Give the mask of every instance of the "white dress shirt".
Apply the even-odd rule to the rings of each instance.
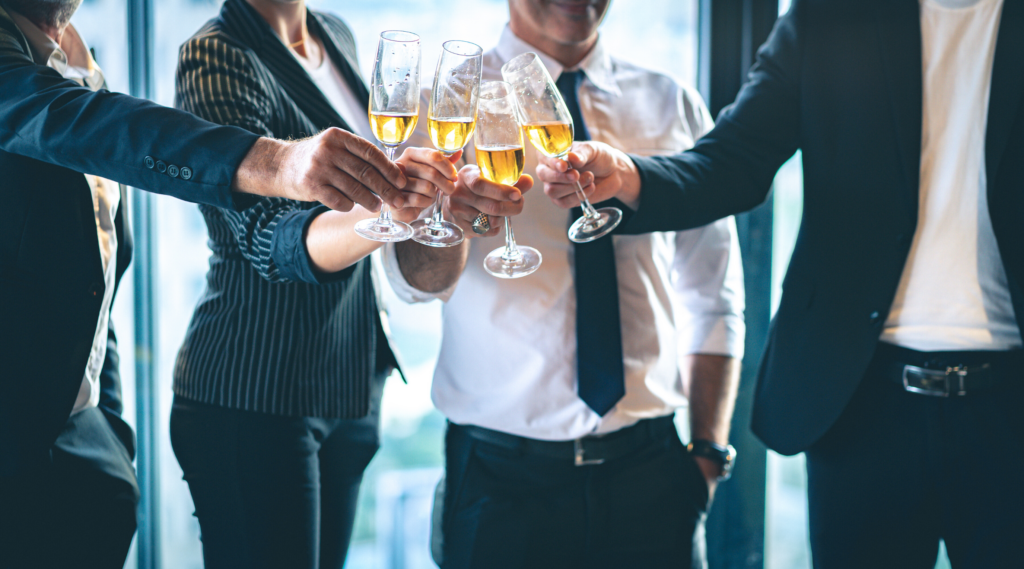
[[[368,108],[359,101],[350,87],[327,54],[325,49],[321,46],[322,59],[318,67],[312,67],[306,59],[296,58],[304,67],[312,80],[345,122],[349,125],[353,133],[370,141],[376,143],[369,125]]]
[[[1003,350],[1020,348],[1022,343],[1010,296],[1007,278],[994,234],[988,209],[986,172],[984,166],[986,129],[993,59],[1003,0],[921,0],[920,11],[922,37],[923,115],[918,224],[896,296],[882,335],[883,341],[922,351],[961,350]]]
[[[99,377],[106,355],[110,310],[116,283],[116,257],[118,244],[114,221],[117,209],[120,203],[120,189],[117,183],[92,175],[84,175],[90,188],[96,221],[98,244],[101,258],[105,288],[92,346],[72,414],[98,405],[100,392]],[[68,26],[59,45],[36,26],[18,13],[10,12],[11,16],[26,38],[31,48],[35,62],[52,68],[64,76],[94,91],[102,88],[104,81],[102,72],[91,56],[85,43],[72,26]]]
[[[523,214],[512,219],[518,243],[536,248],[543,254],[543,266],[530,276],[512,280],[495,279],[481,268],[485,254],[504,244],[504,236],[472,239],[467,268],[454,288],[435,296],[413,289],[402,277],[392,246],[385,249],[385,268],[396,293],[407,302],[420,302],[438,298],[446,301],[443,311],[443,340],[431,391],[435,406],[455,423],[476,425],[536,439],[566,440],[619,430],[642,419],[668,415],[686,404],[680,370],[681,356],[699,353],[742,357],[744,333],[743,312],[744,304],[743,279],[734,221],[730,218],[688,232],[606,237],[614,239],[625,371],[625,396],[602,419],[577,396],[576,333],[576,299],[573,280],[573,245],[566,235],[570,216],[536,188],[526,194]],[[599,42],[579,67],[586,75],[579,92],[581,111],[591,138],[630,152],[645,154],[672,154],[689,149],[713,124],[699,96],[679,86],[671,78],[610,57]],[[527,51],[540,52],[505,28],[497,47],[484,54],[484,79],[501,79],[500,68],[505,61]],[[424,102],[414,144],[429,147]],[[536,175],[537,151],[526,144],[526,173]],[[564,69],[555,61],[541,54],[542,61],[556,80]],[[467,147],[467,161],[474,162],[472,149]],[[606,310],[610,307],[594,306],[587,310]]]

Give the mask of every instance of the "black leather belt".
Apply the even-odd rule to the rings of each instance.
[[[678,437],[672,415],[662,417],[642,420],[632,426],[604,435],[586,436],[572,441],[549,441],[533,439],[471,425],[459,425],[451,423],[449,428],[458,429],[475,440],[525,454],[570,461],[577,466],[597,465],[628,455],[655,443],[665,442],[666,437]]]
[[[1009,381],[1019,381],[1024,373],[1024,357],[1021,350],[1005,351],[921,352],[880,342],[873,364],[887,379],[901,385],[908,392],[937,397],[963,396],[993,389]]]

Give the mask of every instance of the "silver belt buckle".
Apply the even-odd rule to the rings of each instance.
[[[950,366],[944,370],[933,370],[905,364],[902,375],[903,386],[906,391],[931,396],[948,397],[952,392],[959,396],[965,395],[964,380],[968,372],[967,366]],[[917,385],[910,385],[911,374],[915,376],[920,380]],[[951,390],[955,385],[955,391]]]
[[[573,440],[574,450],[574,462],[575,466],[579,466],[598,465],[604,463],[605,459],[585,459],[585,451],[583,445],[583,438]]]

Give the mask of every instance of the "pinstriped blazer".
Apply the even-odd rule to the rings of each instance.
[[[383,333],[368,258],[339,273],[324,276],[313,271],[302,237],[314,217],[327,209],[322,206],[277,198],[251,198],[242,211],[200,206],[209,230],[210,262],[206,289],[196,308],[174,368],[174,392],[181,397],[230,408],[284,415],[358,419],[368,412],[370,378],[390,370],[396,360]],[[260,15],[243,0],[226,0],[221,12],[180,48],[175,105],[213,122],[238,126],[261,135],[283,139],[306,137],[333,126],[351,130]],[[357,96],[368,102],[368,92],[358,70],[354,41],[350,29],[336,17],[310,11],[307,16],[310,32],[320,38],[329,57]]]

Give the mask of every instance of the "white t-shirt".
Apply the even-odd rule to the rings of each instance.
[[[993,59],[1003,0],[921,0],[921,17],[923,69],[923,116],[918,223],[910,253],[881,340],[920,351],[963,350],[1003,350],[1021,347],[1021,338],[1012,305],[1005,270],[999,253],[988,210],[985,162],[985,139]]]
[[[374,143],[375,140],[369,126],[368,108],[360,102],[323,48],[320,49],[323,54],[321,64],[316,68],[311,68],[306,61],[299,59],[309,74],[311,78],[333,107],[350,127],[354,133]]]

